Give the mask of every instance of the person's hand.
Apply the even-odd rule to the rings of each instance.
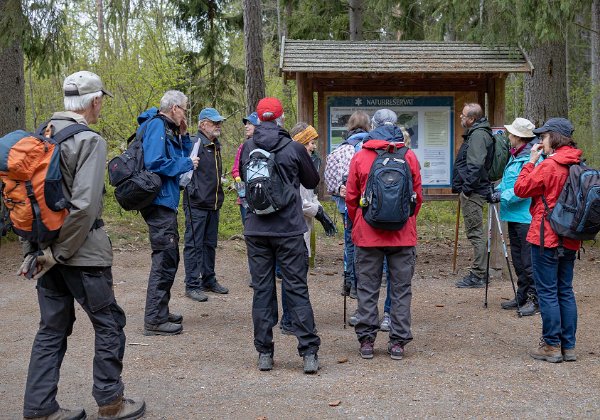
[[[182,135],[186,135],[187,133],[188,126],[187,125],[187,121],[185,118],[181,120],[179,127],[179,133]]]
[[[470,194],[468,195],[461,191],[460,194],[460,195],[463,199],[468,200],[470,196]]]
[[[345,185],[341,185],[339,189],[339,193],[340,197],[345,198],[346,196],[346,187]]]
[[[36,266],[36,270],[33,277],[34,280],[38,280],[40,278],[52,268],[57,262],[53,256],[51,249],[48,247],[41,251],[41,255],[37,256]]]
[[[530,158],[529,162],[536,164],[540,157],[543,152],[543,144],[539,143],[532,146],[530,154]]]
[[[199,163],[199,157],[196,156],[196,157],[191,158],[193,164],[193,168],[195,171],[198,167]]]
[[[321,224],[325,230],[326,236],[334,236],[337,232],[336,227],[329,215],[324,211],[322,206],[319,206],[318,212],[315,217]]]
[[[34,252],[26,255],[22,263],[17,272],[17,275],[26,277],[28,279],[32,278],[36,269],[37,263],[37,257],[40,252]]]
[[[490,192],[486,198],[486,201],[489,203],[496,203],[500,202],[501,196],[501,191],[497,190],[496,191]]]

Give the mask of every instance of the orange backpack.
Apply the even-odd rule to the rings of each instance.
[[[0,189],[4,209],[0,217],[0,230],[4,235],[10,228],[20,237],[39,244],[51,241],[57,237],[69,210],[70,204],[65,198],[62,188],[62,175],[60,169],[60,143],[80,132],[93,130],[82,124],[72,124],[52,135],[53,127],[45,122],[34,134],[19,129],[0,138]]]

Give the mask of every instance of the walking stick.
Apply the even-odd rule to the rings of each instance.
[[[457,268],[456,270],[457,260],[457,252],[458,238],[458,234],[460,222],[460,214],[461,206],[460,199],[459,197],[457,208],[457,215],[455,229],[454,247],[453,256],[453,274],[457,274]]]
[[[484,307],[487,308],[488,306],[488,300],[489,278],[489,272],[491,249],[491,241],[492,219],[492,214],[493,204],[489,204],[488,209],[488,213],[487,246],[487,253],[486,272],[485,295],[484,303]]]
[[[518,300],[517,293],[508,257],[507,249],[503,234],[499,217],[498,212],[495,206],[491,205],[489,206],[493,209],[502,243],[503,249],[504,254],[511,283],[517,306],[517,312],[519,317],[522,317]],[[486,288],[486,308],[487,306],[487,286]],[[489,264],[489,253],[488,255],[488,266]]]
[[[344,293],[343,306],[343,328],[346,329],[347,321],[346,323],[347,309],[347,295],[348,294]]]

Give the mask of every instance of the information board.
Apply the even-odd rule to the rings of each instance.
[[[352,113],[358,110],[366,111],[371,117],[379,109],[385,108],[393,110],[398,116],[398,125],[412,130],[413,134],[411,138],[410,147],[416,155],[421,165],[421,173],[423,186],[434,187],[449,187],[451,183],[452,169],[454,150],[454,98],[443,96],[407,96],[391,97],[379,96],[375,97],[367,96],[330,96],[327,101],[328,130],[327,149],[329,153],[342,143],[347,129],[346,125]]]

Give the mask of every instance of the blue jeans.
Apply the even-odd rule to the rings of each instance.
[[[355,249],[354,245],[352,241],[352,222],[348,216],[347,210],[344,215],[344,271],[350,281],[352,286],[356,287],[355,264]]]
[[[545,248],[543,254],[540,254],[540,246],[532,245],[532,257],[533,273],[542,320],[542,335],[546,344],[554,346],[561,345],[563,349],[573,349],[576,343],[577,313],[577,307],[572,285],[574,264],[576,251],[565,249],[562,257],[558,256],[557,248]]]
[[[383,270],[385,272],[386,276],[386,298],[384,304],[384,313],[390,313],[391,303],[391,296],[390,292],[391,284],[390,278],[391,278],[387,263],[387,257],[384,257]]]

